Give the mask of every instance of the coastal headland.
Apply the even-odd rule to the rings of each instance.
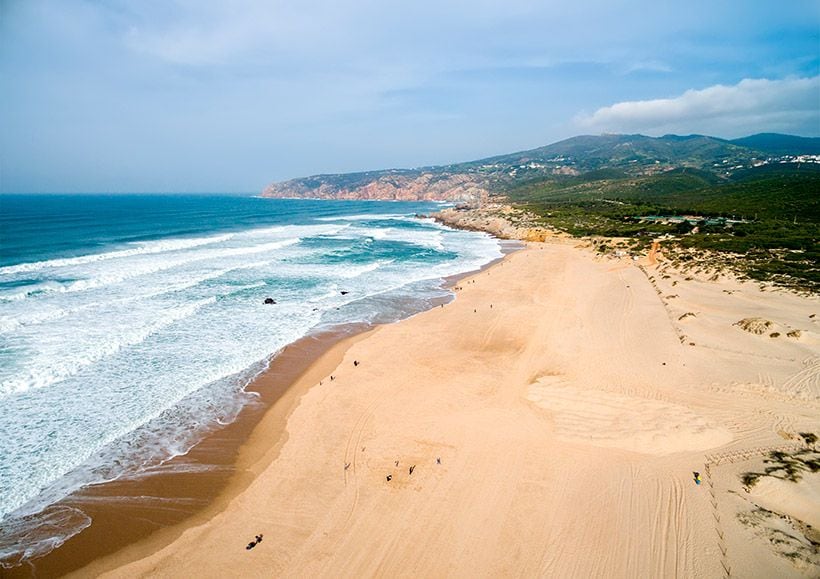
[[[820,433],[820,364],[817,322],[818,299],[722,276],[716,279],[675,269],[656,249],[650,258],[600,256],[589,243],[552,234],[457,282],[455,301],[340,343],[294,379],[289,410],[266,413],[240,450],[239,471],[205,517],[194,517],[171,535],[158,534],[80,569],[76,576],[144,577],[213,576],[495,576],[628,577],[817,576],[820,477],[812,436]]]

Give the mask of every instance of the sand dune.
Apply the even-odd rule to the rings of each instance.
[[[133,546],[80,572],[119,577],[235,576],[626,577],[817,576],[817,567],[771,548],[766,529],[774,520],[745,525],[740,515],[747,507],[739,475],[775,447],[800,448],[798,432],[820,432],[818,335],[809,315],[819,309],[817,299],[770,292],[735,282],[686,281],[675,272],[658,273],[664,261],[642,267],[598,258],[571,243],[532,244],[488,270],[461,281],[454,303],[379,329],[349,344],[338,367],[302,376],[312,385],[282,426],[283,433],[264,423],[248,443],[248,453],[261,458],[247,466],[255,478],[248,487],[230,492],[206,521],[185,528],[174,540]],[[803,481],[760,486],[760,501],[807,523],[816,520],[804,490]],[[753,335],[732,325],[754,315],[803,332],[799,340]],[[244,546],[258,532],[265,541],[249,552]],[[258,451],[279,442],[278,454]],[[693,471],[702,472],[703,484],[695,485]]]

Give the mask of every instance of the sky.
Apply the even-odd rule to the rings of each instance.
[[[537,147],[579,134],[640,133],[651,135],[698,133],[730,138],[768,131],[820,137],[820,2],[796,0],[649,1],[407,0],[255,0],[233,1],[189,0],[0,0],[0,192],[259,192],[267,183],[305,175],[453,163]]]

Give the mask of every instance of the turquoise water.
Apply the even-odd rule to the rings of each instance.
[[[185,453],[204,431],[234,419],[241,408],[255,399],[243,389],[273,353],[302,336],[340,324],[389,322],[425,309],[431,301],[448,294],[440,285],[443,277],[475,269],[501,255],[498,242],[484,234],[451,230],[413,216],[436,209],[436,204],[335,201],[279,200],[223,195],[70,195],[16,196],[0,196],[0,518],[7,529],[22,516],[35,513],[82,485],[136,474],[169,457]],[[0,530],[0,559],[15,549]],[[277,304],[263,305],[267,296]]]

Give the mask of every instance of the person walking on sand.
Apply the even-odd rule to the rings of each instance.
[[[263,536],[262,534],[259,534],[255,536],[255,540],[250,542],[246,545],[246,550],[250,550],[256,547],[257,545],[258,544],[262,542]]]
[[[409,475],[412,475],[415,468],[415,465],[413,465],[409,467]]]

